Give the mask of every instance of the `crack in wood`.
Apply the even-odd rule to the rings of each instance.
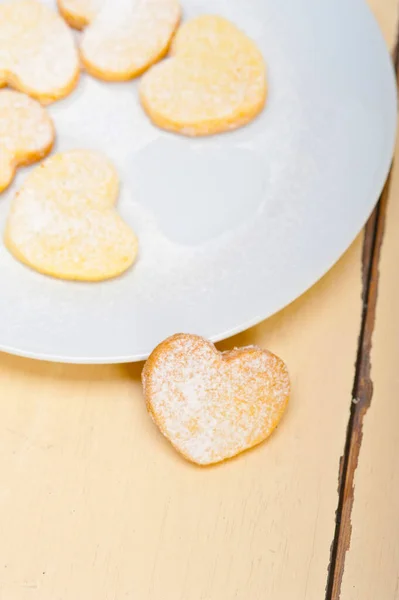
[[[338,504],[334,537],[332,542],[326,589],[325,600],[340,600],[341,587],[344,570],[346,554],[349,549],[352,530],[351,519],[354,497],[354,477],[358,464],[363,432],[363,420],[371,403],[373,392],[373,383],[371,377],[371,351],[376,312],[379,276],[379,265],[391,179],[390,174],[380,198],[365,228],[362,256],[362,311],[361,328],[359,336],[354,383],[344,451],[340,461],[338,485]],[[399,71],[399,29],[393,57],[397,79]]]

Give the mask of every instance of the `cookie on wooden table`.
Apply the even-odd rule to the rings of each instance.
[[[128,269],[136,259],[138,248],[136,236],[115,210],[118,193],[118,175],[112,163],[103,155],[94,151],[77,150],[53,155],[30,173],[13,200],[6,226],[4,239],[6,246],[16,258],[39,272],[59,278],[86,281],[105,280],[119,275]]]
[[[172,37],[180,21],[181,12],[179,0],[58,0],[60,12],[71,26],[85,30],[81,42],[81,57],[87,71],[94,76],[107,81],[122,81],[131,79],[140,74],[166,54]]]
[[[68,95],[74,88],[78,80],[80,69],[78,54],[72,33],[59,14],[36,0],[17,0],[0,4],[0,86],[8,85],[37,99],[44,105]]]
[[[185,458],[200,465],[208,465],[228,459],[259,444],[269,437],[280,421],[286,408],[290,392],[290,383],[287,369],[282,360],[271,353],[256,347],[247,347],[223,353],[218,352],[213,344],[198,336],[185,334],[178,334],[162,342],[151,354],[145,365],[142,376],[145,397],[149,411],[162,433]]]
[[[201,136],[214,134],[238,128],[252,121],[264,108],[267,93],[266,70],[264,60],[256,44],[234,25],[222,17],[209,15],[204,15],[187,22],[178,31],[172,44],[170,58],[154,66],[145,74],[140,83],[140,96],[142,105],[154,123],[164,129],[190,136]]]
[[[0,90],[0,192],[4,190],[13,180],[17,167],[33,163],[44,157],[51,151],[55,137],[55,133],[53,123],[46,109],[42,107],[40,103],[26,95],[12,90]]]

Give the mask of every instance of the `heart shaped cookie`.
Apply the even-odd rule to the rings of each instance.
[[[172,45],[170,58],[153,67],[145,74],[140,83],[140,98],[144,109],[155,124],[164,129],[191,136],[209,135],[239,128],[252,120],[263,110],[267,92],[265,64],[262,55],[254,42],[227,20],[217,16],[204,15],[188,22],[179,29]]]
[[[54,101],[67,95],[72,91],[78,81],[79,73],[79,59],[72,33],[59,15],[44,5],[34,0],[17,0],[0,5],[0,86],[8,85],[34,97],[44,104]]]
[[[35,162],[47,155],[51,150],[55,136],[54,127],[51,119],[46,110],[36,101],[22,93],[10,90],[0,90],[0,193],[12,182],[17,167]]]
[[[281,420],[289,398],[290,384],[287,369],[282,360],[269,352],[256,347],[247,347],[224,353],[217,352],[213,344],[196,335],[178,334],[164,341],[153,351],[144,368],[142,378],[146,402],[151,415],[163,434],[185,458],[200,465],[208,465],[225,460],[253,447],[268,438]]]
[[[109,81],[122,81],[134,78],[166,54],[173,34],[179,23],[181,13],[179,0],[109,0],[58,0],[60,11],[69,24],[80,29],[87,27],[83,35],[81,46],[81,57],[87,71],[96,77]]]
[[[118,176],[114,167],[103,155],[90,151],[76,150],[52,156],[31,172],[14,198],[6,226],[4,239],[7,247],[16,258],[39,272],[59,278],[86,281],[103,280],[117,276],[130,267],[136,258],[138,246],[136,236],[114,209],[118,194]]]

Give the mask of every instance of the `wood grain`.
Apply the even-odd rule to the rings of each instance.
[[[334,536],[338,464],[345,442],[362,308],[361,295],[361,242],[359,238],[334,269],[314,288],[276,317],[224,344],[223,348],[256,343],[281,355],[290,367],[294,391],[287,415],[268,443],[236,460],[216,468],[200,470],[183,461],[161,437],[146,413],[140,386],[140,366],[75,366],[40,363],[1,354],[0,360],[0,600],[250,600],[319,600],[324,597],[331,543]],[[389,34],[392,16],[390,0],[373,0],[374,9]]]
[[[353,396],[348,425],[346,442],[340,470],[339,499],[337,511],[336,528],[332,548],[326,595],[326,600],[338,600],[341,596],[341,586],[345,568],[346,554],[350,548],[352,532],[351,518],[355,497],[354,479],[362,450],[363,428],[364,418],[371,404],[373,396],[373,382],[371,376],[371,353],[377,306],[379,282],[379,266],[387,212],[388,201],[391,195],[391,175],[386,184],[378,204],[365,229],[362,257],[363,313],[360,333],[353,391]],[[396,71],[399,65],[398,52],[398,29],[393,30],[392,25],[398,22],[397,6],[396,2],[384,2],[384,12],[378,13],[377,6],[373,6],[389,45],[394,48],[393,55]]]
[[[341,594],[341,585],[345,564],[346,554],[349,549],[352,531],[351,518],[354,500],[354,475],[357,468],[360,454],[363,434],[363,423],[365,415],[370,406],[373,395],[373,383],[371,377],[371,351],[377,302],[379,277],[378,268],[384,231],[387,204],[390,188],[390,180],[385,188],[378,205],[366,226],[362,257],[363,287],[363,306],[364,310],[360,334],[352,402],[348,425],[346,442],[340,470],[339,485],[339,501],[337,511],[336,529],[333,544],[327,587],[326,600],[339,599]]]
[[[134,600],[240,600],[269,598],[320,600],[324,595],[326,571],[334,528],[338,463],[344,440],[360,317],[360,244],[358,240],[336,267],[317,286],[282,313],[258,327],[223,345],[258,343],[284,356],[291,369],[294,392],[288,413],[270,442],[240,458],[217,468],[200,470],[183,461],[159,434],[146,413],[139,380],[140,366],[88,367],[40,363],[3,355],[0,362],[0,575],[0,600],[110,600],[126,598]]]
[[[397,600],[399,596],[399,478],[398,459],[399,437],[398,433],[399,413],[398,395],[396,386],[398,382],[399,318],[397,309],[399,298],[399,280],[397,266],[399,251],[398,235],[399,215],[399,147],[398,143],[391,182],[383,201],[379,230],[381,231],[385,220],[385,234],[380,253],[380,262],[377,266],[377,255],[374,259],[372,284],[370,288],[371,296],[375,295],[376,282],[379,277],[377,307],[372,300],[368,327],[374,326],[373,344],[369,349],[372,393],[368,401],[359,403],[354,430],[354,447],[362,437],[361,451],[358,460],[358,468],[352,475],[355,498],[352,516],[352,537],[346,559],[341,596],[344,600],[373,600],[377,598]]]

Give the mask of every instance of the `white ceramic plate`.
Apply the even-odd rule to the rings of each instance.
[[[89,148],[104,150],[117,165],[123,184],[119,210],[140,237],[139,262],[123,277],[102,284],[86,284],[56,281],[23,267],[0,246],[0,350],[41,359],[81,363],[137,361],[146,357],[160,340],[176,332],[194,332],[217,341],[257,323],[294,300],[326,272],[350,244],[367,219],[382,188],[392,156],[396,124],[396,93],[392,66],[380,32],[363,0],[183,0],[185,18],[208,12],[227,16],[257,41],[267,61],[270,89],[267,109],[254,123],[236,132],[205,139],[191,140],[161,132],[151,125],[139,106],[136,83],[104,84],[84,75],[75,94],[51,107],[58,135],[58,149]],[[26,175],[26,170],[18,176],[14,188],[0,198],[0,224],[3,229],[10,197]]]

